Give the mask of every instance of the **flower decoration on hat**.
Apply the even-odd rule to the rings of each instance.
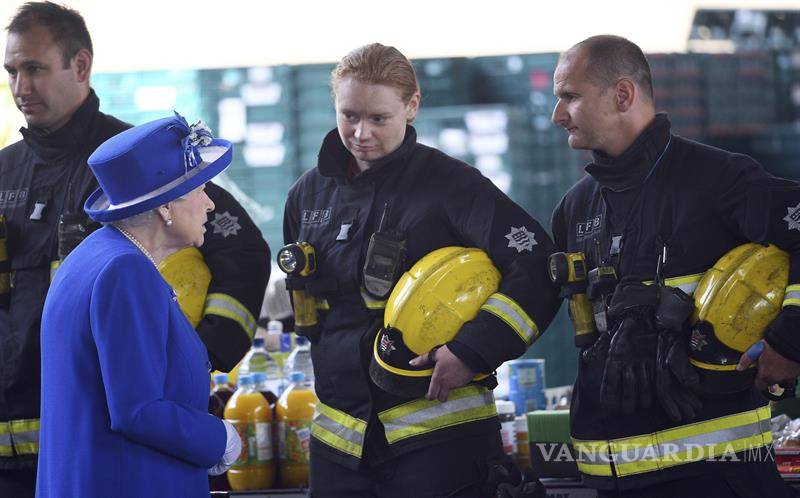
[[[179,122],[170,126],[169,129],[176,131],[181,138],[181,142],[184,152],[184,160],[185,172],[188,173],[190,169],[196,168],[201,161],[197,148],[207,146],[211,144],[214,138],[209,127],[201,120],[190,126],[185,118],[176,112],[174,113]]]

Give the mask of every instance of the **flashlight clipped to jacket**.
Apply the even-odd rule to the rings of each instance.
[[[295,331],[298,335],[312,336],[317,332],[318,326],[316,300],[308,291],[306,287],[307,283],[312,280],[316,270],[316,258],[314,248],[308,242],[296,242],[285,246],[278,252],[277,261],[280,269],[287,274],[286,284],[287,288],[291,293],[294,311]]]
[[[576,347],[587,347],[593,344],[598,336],[595,326],[592,306],[588,299],[586,292],[587,286],[587,272],[584,252],[569,253],[559,252],[548,256],[548,273],[551,280],[562,287],[561,296],[569,298],[569,315],[574,327],[574,339]]]

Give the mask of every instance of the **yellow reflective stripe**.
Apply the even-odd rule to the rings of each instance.
[[[384,425],[387,441],[391,444],[404,439],[424,434],[447,427],[460,424],[489,418],[497,415],[493,393],[486,388],[475,386],[467,386],[450,392],[447,402],[442,403],[437,400],[431,400],[421,399],[409,402],[379,413],[378,418]]]
[[[613,461],[617,476],[622,477],[643,473],[747,450],[756,449],[770,444],[772,440],[770,425],[770,408],[766,406],[758,409],[669,429],[642,436],[635,436],[607,441],[593,441],[573,440],[577,455],[579,469],[588,475],[607,476],[612,475],[610,462]]]
[[[11,456],[13,453],[12,448],[12,444],[10,432],[10,423],[6,422],[0,422],[0,456]]]
[[[504,294],[494,292],[480,308],[498,317],[514,330],[526,344],[531,344],[539,335],[538,327],[525,311],[513,300]]]
[[[704,274],[705,273],[699,273],[690,275],[667,278],[664,282],[666,286],[679,288],[690,296],[692,296]],[[644,281],[643,284],[647,285],[651,285],[655,282],[651,280],[649,281]]]
[[[358,458],[362,455],[364,439],[367,423],[360,419],[351,416],[318,401],[312,424],[312,435],[320,441],[334,448]]]
[[[318,299],[320,298],[316,299],[316,306],[318,310],[326,311],[330,310],[330,308],[329,304],[326,299]]]
[[[373,298],[362,288],[360,292],[365,305],[368,309],[373,310],[385,309],[387,301],[385,300],[377,300]]]
[[[782,303],[782,307],[789,306],[789,305],[800,306],[800,284],[793,284],[786,287],[785,292],[784,299]]]
[[[241,326],[251,340],[255,332],[257,323],[253,316],[244,305],[234,298],[228,295],[220,293],[212,293],[207,296],[204,311],[204,315],[212,314],[224,317],[233,320]]]
[[[39,435],[40,423],[39,419],[23,419],[0,423],[0,456],[12,456],[15,450],[17,455],[34,454],[38,453],[39,445]]]
[[[56,272],[59,267],[61,262],[59,260],[55,260],[50,262],[50,282],[51,280],[51,283],[55,276]]]

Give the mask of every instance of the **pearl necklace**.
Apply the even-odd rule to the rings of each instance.
[[[152,263],[157,269],[157,265],[153,257],[147,249],[130,233],[124,229],[120,227],[114,226],[118,230],[138,248]]]

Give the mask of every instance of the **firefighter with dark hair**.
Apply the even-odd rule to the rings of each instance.
[[[11,287],[7,302],[0,309],[0,496],[33,497],[38,446],[40,398],[40,369],[39,330],[43,303],[54,271],[62,258],[95,228],[81,208],[97,184],[85,160],[103,142],[131,126],[99,111],[99,100],[90,86],[93,52],[91,38],[80,13],[50,2],[30,2],[21,6],[9,24],[4,64],[14,101],[28,124],[21,131],[24,138],[0,151],[0,215],[5,216]],[[217,206],[206,227],[206,242],[201,251],[212,274],[197,331],[208,348],[213,367],[227,370],[234,366],[249,348],[257,314],[269,274],[269,250],[260,233],[240,205],[224,190],[209,183],[207,192]]]

